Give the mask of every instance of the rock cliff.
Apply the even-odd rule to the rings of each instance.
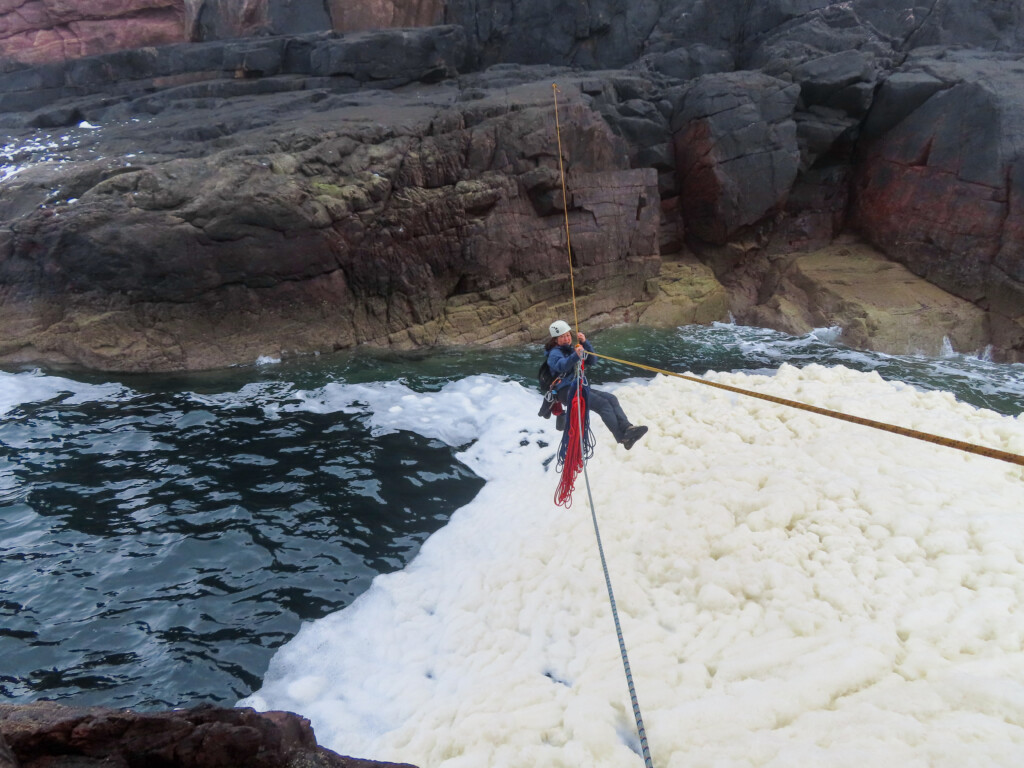
[[[807,287],[834,285],[822,269],[845,270],[840,252],[852,234],[877,255],[902,264],[904,292],[942,290],[971,306],[970,332],[951,338],[963,352],[990,345],[997,358],[1024,359],[1024,139],[1024,16],[1013,0],[934,0],[915,6],[896,0],[721,2],[592,0],[569,7],[529,0],[382,1],[359,5],[295,0],[34,2],[0,3],[0,122],[9,133],[0,155],[0,361],[10,364],[50,361],[119,370],[195,369],[372,344],[402,346],[533,341],[568,302],[567,216],[583,318],[591,329],[619,322],[736,319],[790,329],[873,318],[845,336],[849,342],[897,352],[938,348],[945,325],[918,313],[878,311],[886,296]],[[98,17],[124,31],[158,18],[175,20],[177,32],[139,44],[112,32],[102,55],[62,30],[63,48],[20,44]],[[561,152],[553,107],[553,82],[560,88]],[[559,159],[566,170],[566,206],[562,201]]]
[[[271,355],[323,351],[365,344],[412,346],[533,339],[552,308],[568,301],[568,259],[550,84],[509,85],[515,73],[505,71],[501,90],[488,89],[486,76],[448,87],[408,87],[400,93],[292,89],[205,105],[202,125],[195,124],[196,89],[142,96],[120,111],[105,108],[101,128],[75,130],[67,161],[35,164],[10,178],[0,214],[16,223],[0,239],[1,322],[11,329],[0,350],[10,360],[52,357],[100,368],[188,369],[210,367]],[[658,270],[659,198],[655,171],[629,168],[626,145],[582,98],[581,85],[563,79],[562,145],[571,193],[568,199],[574,259],[588,314],[612,314],[645,297]],[[146,151],[137,151],[139,101],[146,103]],[[343,68],[348,51],[328,52]],[[440,65],[432,57],[419,71]]]

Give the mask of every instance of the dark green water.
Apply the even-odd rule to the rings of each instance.
[[[317,392],[369,382],[400,382],[415,392],[434,393],[450,381],[488,373],[533,386],[540,348],[451,352],[424,355],[349,355],[188,376],[105,377],[92,374],[0,372],[0,700],[67,699],[69,703],[143,707],[187,706],[204,701],[229,704],[257,689],[273,651],[294,635],[302,622],[324,616],[352,602],[378,573],[403,568],[425,539],[477,493],[483,483],[457,460],[457,449],[406,430],[380,435],[368,425],[369,413],[356,402],[344,411],[317,408]],[[891,357],[852,351],[830,344],[828,334],[795,338],[764,330],[719,325],[667,331],[620,329],[595,335],[599,351],[671,370],[702,373],[710,369],[769,372],[783,363],[843,365],[926,388],[952,391],[963,401],[1012,415],[1024,411],[1024,366],[1002,366],[970,357]],[[597,383],[650,374],[605,363],[592,373]],[[509,419],[535,419],[534,411],[509,415]]]

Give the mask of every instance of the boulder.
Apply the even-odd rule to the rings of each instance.
[[[682,213],[688,232],[710,243],[723,244],[741,230],[780,210],[796,177],[800,158],[793,112],[799,93],[798,86],[754,71],[701,76],[686,92],[672,120],[675,154]]]
[[[99,765],[120,768],[142,765],[159,765],[168,768],[277,768],[415,768],[410,766],[344,757],[318,745],[309,720],[288,712],[258,713],[248,708],[230,709],[203,706],[191,709],[156,712],[140,712],[102,708],[72,708],[49,701],[25,705],[0,704],[0,766],[6,762],[14,768],[80,768]]]

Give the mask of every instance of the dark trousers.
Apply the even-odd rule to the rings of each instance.
[[[613,394],[589,388],[589,407],[594,413],[598,414],[617,442],[620,442],[631,425],[618,400]],[[563,403],[568,409],[572,387],[568,387],[559,395]]]

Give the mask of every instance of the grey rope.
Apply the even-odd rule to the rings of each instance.
[[[644,761],[646,768],[653,768],[645,729],[631,672],[630,665],[619,618],[611,581],[604,552],[590,486],[588,473],[584,462],[584,474],[595,532],[617,636],[622,660],[626,678]]]
[[[588,497],[596,538],[621,655],[644,761],[645,768],[653,768],[649,747],[632,675],[626,647],[622,632],[612,585],[602,542],[585,459],[583,467]],[[580,453],[583,454],[583,430],[580,428]],[[577,364],[577,375],[580,374],[579,364]]]

